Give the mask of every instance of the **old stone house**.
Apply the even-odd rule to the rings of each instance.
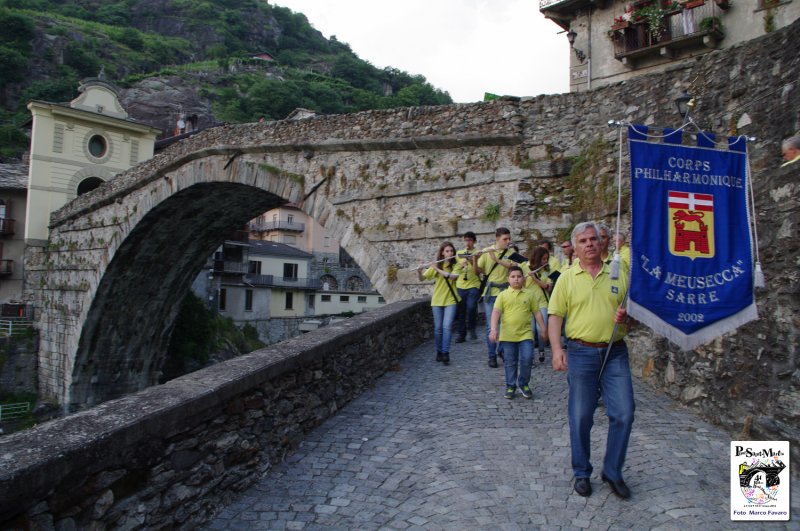
[[[571,45],[570,64],[570,92],[585,91],[644,74],[667,69],[676,62],[683,61],[714,50],[739,45],[772,31],[789,25],[800,17],[800,3],[790,0],[540,0],[540,12],[564,29]]]

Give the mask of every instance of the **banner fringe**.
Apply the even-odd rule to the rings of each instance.
[[[647,326],[660,335],[666,338],[684,351],[691,350],[758,318],[757,308],[755,302],[735,314],[707,326],[691,334],[685,334],[665,321],[649,310],[631,299],[629,302],[628,313],[632,318]]]

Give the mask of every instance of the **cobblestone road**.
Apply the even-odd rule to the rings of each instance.
[[[342,409],[336,416],[314,431],[289,460],[277,467],[207,524],[207,529],[239,530],[264,529],[477,529],[800,529],[800,481],[792,484],[794,522],[731,522],[729,518],[729,447],[732,436],[706,422],[668,398],[635,381],[637,409],[625,470],[625,479],[633,494],[631,500],[619,500],[599,478],[607,427],[604,409],[598,408],[593,433],[594,495],[584,499],[573,492],[570,469],[565,376],[550,369],[549,361],[535,364],[532,380],[534,400],[504,400],[503,370],[487,368],[483,340],[454,345],[450,367],[435,363],[432,341],[408,354],[398,371],[385,374],[372,389]]]

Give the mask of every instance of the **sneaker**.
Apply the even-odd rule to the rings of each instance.
[[[528,385],[527,385],[520,387],[522,397],[527,399],[531,399],[533,395],[531,390]]]
[[[470,340],[477,340],[477,335],[475,330],[473,330],[469,331]]]
[[[543,363],[545,360],[545,354],[544,350],[540,350],[539,353],[539,359],[540,363]]]
[[[497,368],[498,366],[497,359],[495,358],[489,358],[488,362],[488,366],[492,368]]]
[[[504,398],[509,399],[509,400],[514,398],[515,396],[515,389],[513,388],[507,388],[505,394],[504,393]]]

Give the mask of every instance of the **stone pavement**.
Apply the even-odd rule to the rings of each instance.
[[[598,407],[593,433],[594,495],[584,499],[573,492],[570,467],[565,375],[551,370],[549,357],[543,365],[536,360],[532,379],[533,399],[504,400],[503,368],[488,369],[483,340],[454,345],[450,367],[435,363],[432,341],[409,353],[397,371],[385,374],[375,388],[363,394],[309,435],[295,454],[276,467],[206,525],[210,530],[298,529],[750,529],[800,529],[800,481],[793,481],[792,498],[794,522],[732,522],[729,518],[729,434],[704,421],[684,407],[634,380],[637,408],[624,476],[634,496],[628,501],[618,499],[599,478],[607,427],[605,410]]]

